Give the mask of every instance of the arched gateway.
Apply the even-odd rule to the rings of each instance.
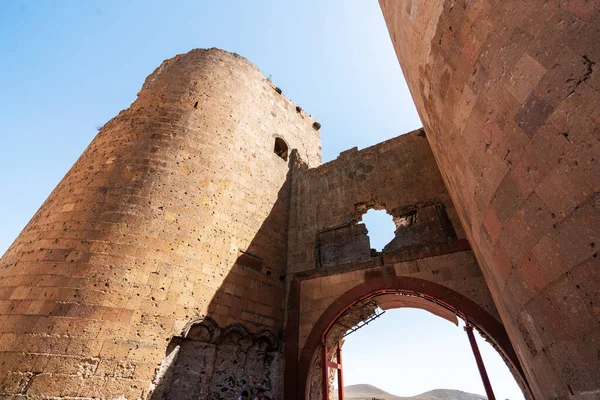
[[[309,169],[296,160],[292,176],[292,197],[288,251],[288,272],[290,280],[288,292],[287,323],[285,339],[285,398],[319,398],[324,390],[322,374],[327,374],[322,354],[323,340],[327,341],[327,361],[331,361],[339,340],[345,332],[371,315],[375,307],[414,307],[423,308],[450,319],[458,315],[476,326],[491,342],[504,358],[525,393],[529,393],[527,382],[465,234],[436,165],[424,131],[419,130],[359,151],[355,148],[343,153],[335,160],[317,168]],[[371,208],[388,211],[397,226],[393,238],[380,253],[372,250],[366,227],[358,221]]]
[[[298,369],[298,398],[319,398],[326,389],[332,389],[329,384],[330,371],[327,370],[327,363],[332,364],[331,359],[336,363],[335,356],[339,344],[344,335],[356,326],[376,316],[375,308],[388,309],[407,307],[423,309],[457,324],[456,318],[462,318],[470,327],[475,326],[501,355],[526,396],[530,395],[526,380],[515,353],[502,324],[478,304],[447,286],[424,279],[396,275],[395,269],[391,268],[386,271],[390,275],[377,277],[356,285],[332,302],[323,312],[314,325],[304,345],[299,358]],[[326,342],[327,356],[323,362],[325,344]],[[323,379],[327,375],[327,386],[323,386]]]

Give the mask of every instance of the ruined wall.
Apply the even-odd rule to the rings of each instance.
[[[318,279],[302,280],[300,287],[300,348],[316,321],[328,304],[352,286],[348,281],[355,282],[363,278],[363,269],[375,266],[380,267],[388,255],[448,243],[465,236],[436,165],[423,130],[418,130],[359,151],[355,148],[344,152],[335,160],[312,169],[298,162],[292,172],[292,204],[290,212],[288,271],[298,274],[319,270],[326,276],[323,285]],[[383,256],[371,250],[366,227],[358,222],[366,211],[372,207],[386,210],[398,224],[395,238],[384,248]],[[357,277],[350,279],[342,276],[344,264],[348,268],[359,268]],[[426,251],[413,257],[420,258],[428,256]],[[473,290],[481,291],[473,280]],[[451,263],[443,267],[452,270]],[[315,298],[319,306],[312,303]],[[314,282],[319,288],[311,287]],[[438,274],[440,269],[432,268]]]
[[[393,216],[400,228],[397,232],[400,237],[408,237],[399,220],[405,220],[416,213],[422,218],[412,226],[412,231],[424,233],[410,241],[394,245],[395,249],[445,241],[465,237],[422,129],[418,130],[359,151],[355,148],[344,152],[336,159],[317,168],[311,169],[301,163],[297,163],[292,172],[292,201],[291,205],[288,260],[288,272],[295,273],[338,263],[371,258],[370,245],[364,238],[367,230],[356,224],[369,208],[384,209]],[[428,221],[427,215],[436,207],[443,209],[443,213]]]
[[[418,130],[359,151],[355,148],[344,152],[335,160],[314,169],[296,161],[292,171],[292,179],[288,263],[289,292],[286,334],[286,396],[302,398],[321,392],[318,349],[320,337],[329,317],[330,308],[341,304],[342,299],[364,286],[369,290],[392,289],[416,290],[433,297],[444,296],[475,323],[488,322],[489,336],[503,344],[496,346],[510,356],[513,370],[521,372],[479,267],[464,236],[464,232],[446,189],[423,130]],[[385,209],[393,218],[396,224],[395,236],[382,252],[371,250],[366,227],[358,222],[369,208]],[[288,372],[296,367],[297,373]]]
[[[281,379],[282,359],[279,340],[266,328],[253,333],[241,324],[234,324],[222,329],[210,317],[190,325],[184,336],[172,340],[167,351],[168,355],[159,372],[156,386],[151,399],[180,400],[191,399],[225,399],[236,398],[242,390],[246,389],[253,393],[253,389],[267,390],[267,398],[280,398],[283,383]],[[232,392],[232,385],[237,389]]]
[[[319,125],[280,93],[256,67],[238,55],[215,49],[195,50],[166,61],[148,77],[134,104],[106,124],[0,260],[0,397],[26,395],[32,398],[48,396],[135,398],[146,396],[162,359],[161,377],[173,376],[177,364],[171,349],[191,320],[203,321],[207,316],[224,331],[240,325],[236,338],[246,352],[262,330],[277,338],[283,326],[284,277],[286,264],[289,194],[288,163],[273,152],[275,136],[283,138],[311,168],[320,164]],[[215,374],[222,398],[232,399],[235,393],[250,386],[243,370],[232,370],[216,362]],[[222,348],[215,354],[225,354],[235,340],[210,344]],[[281,371],[275,370],[274,382],[281,379]],[[195,346],[181,346],[178,355]],[[280,383],[266,389],[280,391]]]
[[[600,4],[596,2],[570,1],[451,1],[379,0],[392,41],[436,159],[504,323],[537,398],[589,398],[600,393],[600,347],[599,304],[600,273],[597,250],[600,227],[600,171],[597,160],[600,156],[600,67]]]
[[[301,353],[304,357],[305,349],[311,347],[306,342],[309,335],[316,325],[319,319],[334,302],[339,302],[343,294],[360,285],[366,284],[374,278],[382,276],[415,278],[437,283],[464,296],[479,305],[495,319],[499,320],[493,301],[487,289],[478,264],[470,250],[464,250],[435,256],[405,261],[388,259],[383,265],[372,268],[360,269],[347,268],[338,270],[333,273],[306,277],[300,281],[300,339]],[[340,317],[327,336],[328,354],[333,361],[336,345],[349,328],[355,326],[373,312],[375,305],[372,297],[354,306]],[[306,384],[308,399],[320,399],[322,377],[320,364],[322,347],[318,345],[310,358],[310,366]],[[470,315],[472,323],[481,323],[477,315]],[[463,312],[468,311],[460,308],[461,302],[457,300],[453,305]],[[508,366],[515,371],[504,354],[499,353],[504,356]],[[427,293],[427,288],[423,285],[420,291]],[[490,332],[491,336],[497,332]],[[518,379],[518,372],[514,375]]]

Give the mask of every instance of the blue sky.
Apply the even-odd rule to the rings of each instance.
[[[139,1],[79,0],[43,1],[4,0],[0,4],[0,175],[2,181],[0,201],[0,254],[6,249],[94,136],[97,128],[131,104],[147,75],[165,59],[194,48],[218,47],[241,54],[262,69],[285,94],[318,119],[321,124],[324,161],[335,158],[340,151],[356,146],[363,148],[422,126],[404,82],[377,2],[373,0],[283,1]],[[449,335],[444,325],[461,332],[461,341],[466,343],[463,331],[444,321],[403,310],[384,315],[376,333],[396,338],[398,322],[424,334],[433,330],[441,341]],[[374,383],[375,376],[365,372],[361,351],[352,350],[350,339],[345,353],[348,384]],[[376,376],[389,383],[380,387],[398,394],[415,394],[422,389],[412,380],[400,383],[396,376],[402,373],[397,361]],[[372,345],[373,329],[369,327],[351,337],[363,350]],[[409,348],[405,354],[390,348],[381,351],[406,360],[424,356]],[[471,353],[461,353],[466,363],[471,363],[475,373],[464,379],[480,385]],[[429,373],[427,390],[448,385]],[[376,222],[369,226],[374,242],[383,226]],[[513,388],[497,398],[519,399]],[[440,358],[446,353],[436,350],[428,355]],[[358,374],[351,373],[354,364],[364,372]],[[503,370],[501,366],[489,368],[494,382],[495,369]],[[450,368],[442,375],[452,376],[458,373]],[[503,381],[499,386],[509,388],[510,384]],[[466,387],[461,390],[483,391]]]

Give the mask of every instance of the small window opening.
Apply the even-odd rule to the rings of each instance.
[[[279,157],[286,161],[287,161],[288,157],[288,147],[284,140],[280,138],[276,138],[275,140],[274,151]]]
[[[256,271],[262,272],[263,263],[262,259],[252,254],[246,252],[242,250],[239,250],[238,258],[237,260],[237,264]]]
[[[380,252],[395,236],[396,226],[391,215],[390,215],[384,210],[378,210],[370,209],[362,218],[362,222],[366,225],[371,245],[372,248]]]
[[[198,102],[197,100],[194,104],[194,108],[197,109],[198,107]]]

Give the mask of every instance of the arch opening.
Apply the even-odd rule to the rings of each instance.
[[[327,369],[327,376],[329,399],[334,399],[338,398],[339,384],[343,382],[341,370],[341,352],[345,347],[347,340],[351,339],[353,334],[364,328],[368,330],[372,329],[373,324],[380,324],[382,315],[389,311],[403,309],[421,310],[427,313],[430,317],[438,317],[452,323],[456,327],[472,329],[473,326],[467,315],[448,303],[427,294],[411,290],[387,289],[382,289],[373,292],[363,298],[359,299],[343,311],[323,335],[327,350],[327,361],[333,367]],[[470,362],[470,378],[476,382],[471,388],[476,387],[475,391],[482,393],[481,379],[477,373],[471,350],[468,345],[469,341],[467,335],[461,332],[460,340],[456,342],[456,336],[454,345],[469,350],[461,356],[462,362]],[[317,367],[320,361],[321,371],[314,371],[310,376],[310,398],[316,398],[324,390],[322,384],[324,378],[322,357],[326,354],[322,350],[315,354],[316,362],[312,364]],[[497,356],[495,360],[510,370],[510,364],[498,349],[490,346],[491,340],[479,329],[475,327],[481,338],[480,343],[475,345],[479,354],[482,345],[486,351],[488,346],[493,349]],[[451,389],[439,387],[429,388],[437,390],[452,397]],[[451,387],[455,390],[466,389],[468,387]],[[400,360],[400,364],[412,361],[404,359]],[[359,386],[359,392],[363,391],[365,387]],[[511,370],[515,384],[517,379]],[[435,347],[437,337],[431,345]],[[347,364],[348,354],[344,355]],[[441,352],[436,358],[443,357]],[[431,358],[431,353],[424,356]],[[340,363],[337,369],[334,364]],[[431,374],[432,367],[427,371]],[[447,327],[444,332],[449,333]],[[378,391],[373,387],[374,393]],[[363,381],[359,383],[371,383]],[[337,373],[338,379],[334,378]]]
[[[288,146],[286,142],[281,138],[276,136],[274,146],[274,153],[285,161],[287,161],[288,157]]]
[[[451,324],[421,308],[408,307],[387,310],[385,314],[361,329],[344,337],[342,346],[344,383],[346,399],[351,398],[364,388],[366,396],[373,389],[373,396],[369,397],[388,398],[385,394],[378,395],[374,387],[397,396],[430,398],[434,395],[445,396],[449,398],[460,398],[458,391],[470,393],[477,396],[461,395],[470,399],[483,399],[485,392],[462,320],[458,319],[458,326]],[[521,391],[499,354],[481,336],[474,332],[476,340],[497,399],[524,400]],[[338,399],[334,394],[330,399]],[[373,385],[370,388],[362,385]]]
[[[323,383],[326,378],[329,398],[333,399],[333,384],[336,371],[331,368],[322,368],[323,357],[330,367],[335,367],[337,348],[343,345],[347,333],[353,331],[378,319],[386,311],[399,308],[421,309],[451,322],[457,326],[461,326],[460,320],[474,327],[502,358],[521,390],[525,398],[530,398],[529,390],[522,370],[504,329],[498,321],[475,303],[456,292],[438,284],[420,279],[397,276],[393,278],[387,277],[377,278],[355,287],[344,294],[328,307],[314,326],[302,350],[299,366],[300,386],[304,385],[303,393],[299,398],[320,398],[325,389]],[[474,363],[473,354],[469,354],[470,359]],[[463,340],[468,341],[467,334]]]

